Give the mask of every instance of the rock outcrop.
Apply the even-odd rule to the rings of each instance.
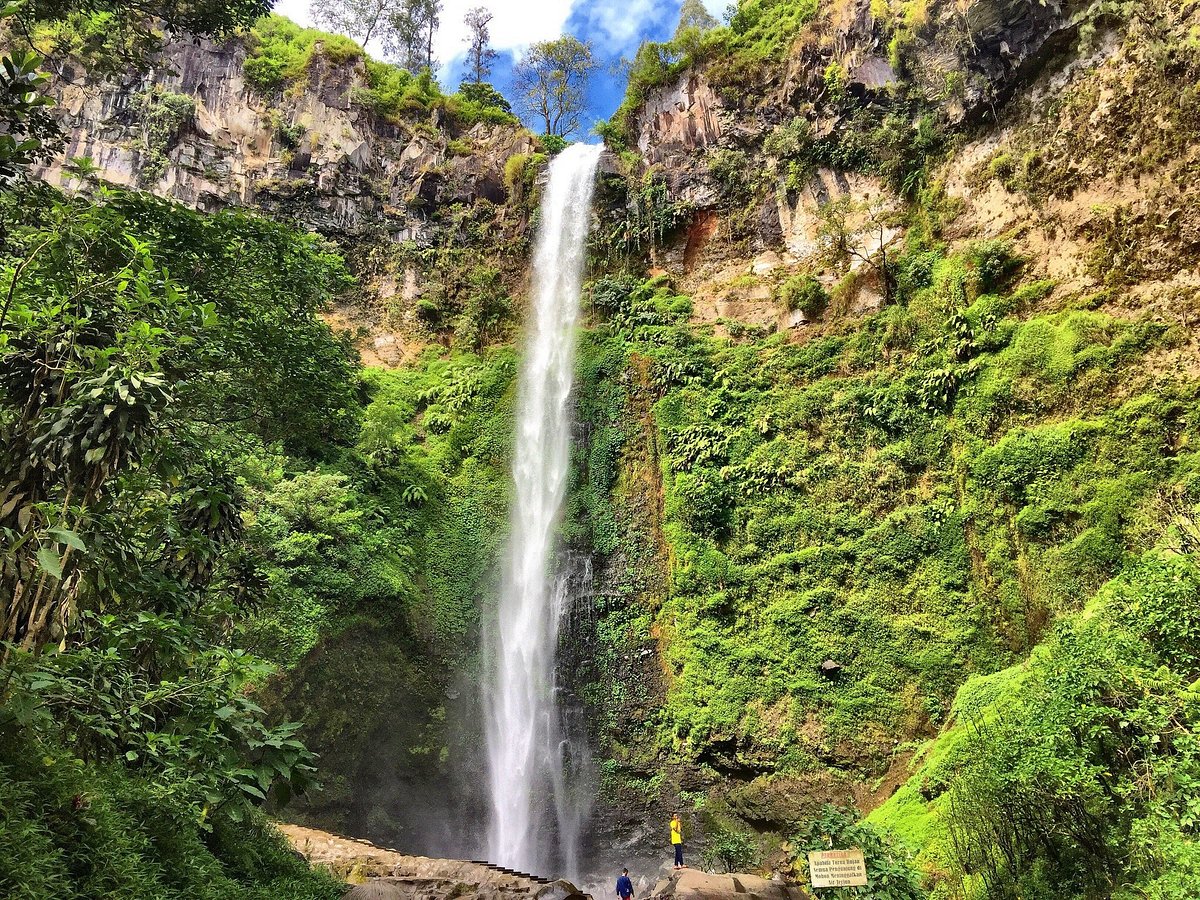
[[[90,157],[105,181],[122,186],[139,187],[206,211],[232,206],[249,206],[292,219],[328,235],[351,235],[377,226],[395,240],[426,246],[434,241],[429,209],[456,203],[505,202],[504,168],[509,156],[533,150],[532,136],[519,126],[479,123],[459,133],[436,110],[427,120],[397,123],[383,119],[358,99],[368,83],[362,58],[335,62],[316,51],[304,80],[275,97],[263,96],[247,82],[244,69],[247,52],[241,40],[180,39],[168,43],[154,68],[117,78],[98,79],[77,66],[65,65],[52,86],[68,141],[61,153],[38,173],[53,184],[64,184],[73,177],[67,167],[71,158]],[[177,102],[169,132],[147,126],[151,108],[166,98]]]
[[[801,887],[778,878],[768,879],[758,876],[738,873],[724,874],[709,874],[693,869],[684,869],[658,882],[650,896],[650,900],[810,900],[811,895]]]
[[[947,130],[970,126],[994,115],[1003,102],[1078,38],[1092,5],[1080,0],[970,0],[966,3],[931,0],[923,22],[905,25],[877,19],[871,0],[852,0],[828,7],[798,35],[782,66],[767,68],[761,85],[722,85],[709,65],[701,63],[651,92],[633,121],[633,138],[645,165],[665,181],[672,200],[693,210],[690,227],[679,232],[678,245],[667,249],[667,269],[680,275],[706,262],[706,255],[697,251],[694,236],[715,209],[723,220],[721,229],[708,228],[704,237],[723,249],[710,262],[725,266],[730,244],[744,239],[749,251],[782,250],[790,263],[810,263],[816,246],[816,210],[824,203],[844,196],[854,203],[870,202],[882,190],[880,180],[824,166],[798,186],[787,162],[766,144],[772,131],[799,119],[815,139],[844,132],[848,123],[847,105],[832,103],[829,79],[844,78],[842,88],[860,110],[884,110],[894,105],[898,115],[912,117],[914,109],[926,108]],[[740,226],[732,226],[730,203],[746,203],[715,172],[714,161],[726,153],[724,164],[752,179],[766,172],[775,181],[773,197],[754,198],[755,207],[740,213]]]
[[[483,862],[413,856],[377,846],[365,840],[343,837],[315,829],[282,823],[276,826],[284,833],[295,849],[314,865],[326,868],[336,875],[355,885],[344,897],[354,900],[436,900],[440,898],[491,900],[591,900],[588,896],[567,880],[544,878],[503,868]],[[762,900],[778,900],[772,896]]]

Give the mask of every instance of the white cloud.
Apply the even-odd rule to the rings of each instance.
[[[601,2],[589,2],[583,0],[581,13],[590,24],[588,31],[604,49],[614,54],[635,48],[648,26],[662,15],[662,0],[605,0]]]

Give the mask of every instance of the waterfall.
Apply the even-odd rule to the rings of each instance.
[[[491,861],[526,871],[547,871],[548,866],[561,865],[571,874],[576,870],[581,816],[571,772],[579,758],[564,727],[555,684],[555,660],[560,618],[568,601],[570,579],[553,571],[555,529],[564,497],[569,465],[569,397],[572,384],[575,337],[595,169],[603,148],[577,144],[564,149],[550,164],[533,264],[532,303],[520,375],[513,466],[514,496],[504,581],[497,614],[485,633],[487,734],[491,805],[487,852]]]

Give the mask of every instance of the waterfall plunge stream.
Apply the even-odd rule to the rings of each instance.
[[[570,598],[568,573],[553,572],[555,532],[568,476],[570,419],[568,403],[572,384],[575,339],[595,171],[602,147],[577,144],[564,149],[550,165],[533,265],[533,300],[520,375],[513,468],[515,490],[503,587],[496,617],[485,636],[488,665],[485,699],[491,804],[488,851],[491,861],[534,873],[558,865],[573,874],[577,869],[580,830],[586,809],[581,809],[570,777],[573,754],[557,698],[554,669],[560,619]]]

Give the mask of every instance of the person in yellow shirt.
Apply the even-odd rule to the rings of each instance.
[[[683,857],[683,842],[682,823],[679,813],[674,813],[670,823],[670,830],[671,840],[674,850],[674,868],[677,870],[685,868]]]

